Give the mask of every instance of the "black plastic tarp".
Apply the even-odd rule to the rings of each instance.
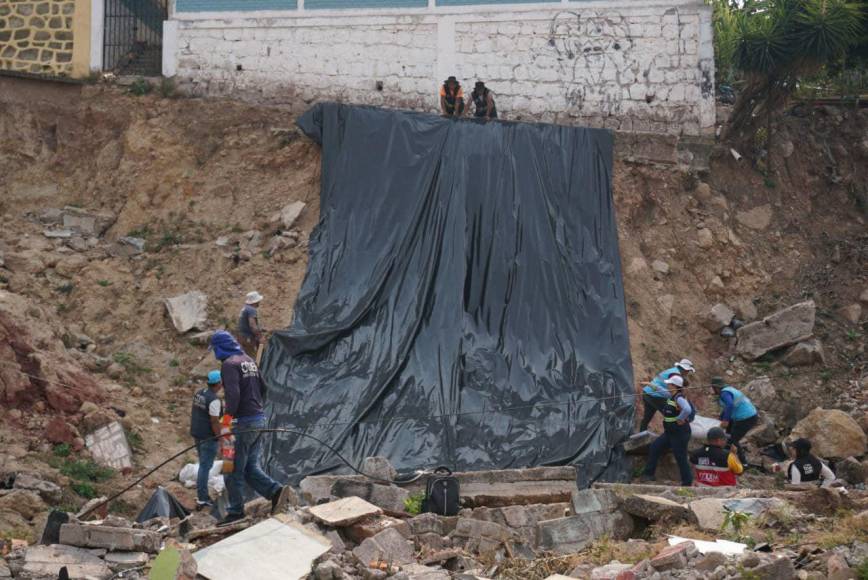
[[[309,242],[310,264],[295,306],[292,325],[271,338],[261,366],[269,389],[270,426],[299,428],[329,443],[357,466],[366,456],[387,456],[400,471],[444,465],[459,470],[578,464],[579,482],[621,479],[627,474],[618,445],[631,433],[633,414],[632,370],[611,186],[613,135],[605,130],[538,124],[452,120],[426,114],[327,103],[315,106],[297,121],[303,132],[322,146],[321,216]],[[337,471],[345,467],[332,452],[308,438],[282,435],[269,439],[268,468],[274,475],[296,481],[304,475]]]

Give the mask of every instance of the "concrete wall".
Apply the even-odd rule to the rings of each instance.
[[[0,0],[0,70],[64,76],[82,76],[87,75],[90,44],[90,13],[89,0],[24,0],[13,2]]]
[[[714,124],[711,12],[700,0],[683,0],[661,4],[620,0],[477,6],[442,6],[431,1],[426,9],[306,10],[302,1],[296,10],[239,12],[203,10],[225,0],[197,0],[196,10],[182,11],[184,0],[178,0],[177,37],[165,42],[173,47],[166,66],[198,94],[232,94],[265,100],[291,102],[327,99],[436,111],[438,86],[446,76],[455,74],[469,91],[474,80],[483,79],[496,94],[498,109],[506,118],[578,123],[627,131],[695,135],[710,132]]]

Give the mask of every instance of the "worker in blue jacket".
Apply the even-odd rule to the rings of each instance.
[[[695,372],[695,368],[690,360],[685,358],[678,362],[672,367],[661,372],[649,383],[643,389],[643,417],[638,431],[645,431],[656,412],[663,414],[670,396],[665,381],[674,375],[680,375],[684,380],[684,385],[688,386],[687,374]]]
[[[711,386],[719,401],[722,411],[720,416],[721,426],[727,433],[729,437],[729,444],[737,446],[740,461],[745,465],[746,459],[744,450],[740,443],[741,439],[758,424],[758,416],[757,409],[748,397],[739,390],[725,383],[723,378],[716,376],[711,379]]]

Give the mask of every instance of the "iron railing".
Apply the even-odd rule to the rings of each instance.
[[[104,44],[103,49],[103,70],[115,72],[117,74],[151,76],[160,74],[162,65],[162,48],[163,22],[168,18],[168,0],[105,0]]]

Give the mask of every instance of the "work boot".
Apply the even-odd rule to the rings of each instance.
[[[201,501],[197,500],[196,503],[196,511],[201,511],[201,510],[213,508],[214,506],[213,502],[209,501]]]
[[[272,502],[271,515],[273,515],[286,512],[290,494],[292,490],[289,485],[284,485],[272,496],[271,501]]]
[[[221,527],[228,526],[246,519],[246,516],[243,514],[229,514],[217,524],[217,527]]]

